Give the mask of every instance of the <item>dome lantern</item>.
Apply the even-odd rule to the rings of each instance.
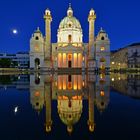
[[[73,11],[71,7],[71,3],[70,2],[69,7],[67,11],[67,15],[68,17],[72,17],[73,15]]]

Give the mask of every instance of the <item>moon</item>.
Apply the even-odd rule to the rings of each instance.
[[[14,35],[18,34],[18,33],[17,29],[13,29],[12,32]]]

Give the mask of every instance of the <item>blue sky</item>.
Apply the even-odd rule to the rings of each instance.
[[[14,53],[20,51],[29,51],[29,42],[31,35],[39,25],[43,35],[45,30],[43,16],[45,9],[48,8],[51,10],[53,19],[52,26],[52,42],[56,42],[57,38],[57,31],[59,24],[61,20],[66,14],[69,3],[71,3],[74,11],[74,16],[76,16],[79,20],[83,29],[84,38],[84,42],[88,42],[88,23],[87,19],[89,11],[92,7],[95,9],[97,16],[95,27],[96,35],[101,27],[106,30],[110,38],[111,42],[111,50],[114,50],[135,42],[140,42],[140,7],[139,9],[140,1],[138,0],[11,0],[1,0],[0,3],[0,52],[7,52]],[[19,32],[16,36],[12,34],[12,31],[15,27]]]

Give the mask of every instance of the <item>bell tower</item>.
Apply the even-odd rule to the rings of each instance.
[[[42,34],[39,28],[39,26],[32,35],[32,36],[30,40],[30,68],[33,69],[38,70],[42,68],[43,68],[44,64],[44,39]]]
[[[48,8],[45,12],[44,18],[45,22],[45,58],[46,60],[50,60],[51,56],[51,25],[52,19],[51,12]]]
[[[93,69],[95,64],[94,63],[94,58],[95,60],[94,56],[95,58],[94,53],[94,42],[95,38],[94,40],[95,36],[95,32],[94,34],[95,30],[95,25],[96,15],[94,10],[92,8],[89,13],[88,19],[89,25],[89,37],[88,52],[88,66],[89,70],[92,70]]]
[[[101,28],[96,38],[95,45],[96,43],[96,51],[95,49],[96,57],[96,68],[99,70],[104,71],[106,70],[107,72],[110,68],[110,40],[107,33],[106,32],[106,31]]]

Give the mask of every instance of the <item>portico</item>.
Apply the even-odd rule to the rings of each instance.
[[[83,58],[82,60],[82,54],[80,53],[65,53],[61,52],[63,53],[58,53],[58,59],[57,64],[58,62],[58,68],[82,68],[82,62]]]

